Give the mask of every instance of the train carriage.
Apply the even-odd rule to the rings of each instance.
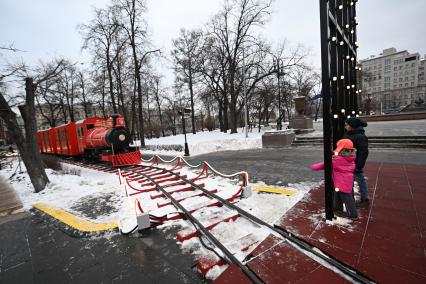
[[[38,132],[38,139],[41,153],[45,153],[52,154],[56,154],[57,149],[56,148],[56,141],[54,138],[54,130],[52,127],[51,129],[43,130]]]
[[[78,152],[77,139],[76,126],[74,122],[72,122],[67,124],[54,128],[54,135],[56,142],[56,149],[57,149],[56,153],[60,155],[69,156],[77,156],[81,154]]]

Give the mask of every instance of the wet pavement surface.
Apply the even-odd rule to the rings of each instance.
[[[106,216],[117,211],[117,206],[113,205],[121,201],[117,195],[110,193],[108,194],[102,194],[94,196],[82,198],[76,201],[74,205],[70,209],[76,212],[79,212],[80,215],[87,218],[96,220],[97,216]]]
[[[291,148],[271,149],[257,149],[234,151],[217,152],[198,156],[187,159],[190,163],[194,164],[199,163],[204,160],[209,162],[215,169],[228,174],[239,171],[244,170],[248,171],[250,178],[250,182],[264,182],[269,185],[286,185],[306,181],[320,181],[323,177],[323,172],[312,172],[309,165],[323,160],[323,151],[321,147],[304,148],[290,147]],[[371,149],[369,154],[368,161],[395,163],[426,164],[426,150],[415,150],[401,149],[389,150]]]
[[[130,283],[206,283],[192,267],[195,263],[192,257],[182,252],[174,239],[175,232],[172,228],[166,232],[154,229],[141,235],[137,234],[127,237],[115,231],[107,232],[103,234],[89,237],[72,236],[52,220],[44,216],[21,213],[19,217],[4,223],[0,223],[0,283]]]

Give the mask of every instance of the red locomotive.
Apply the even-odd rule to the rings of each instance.
[[[119,115],[113,115],[106,119],[95,117],[73,122],[46,130],[38,131],[38,138],[40,149],[42,153],[76,157],[82,157],[92,160],[100,160],[111,163],[114,166],[123,166],[140,164],[141,160],[140,152],[137,148],[129,146],[130,142],[130,135],[125,126],[123,117]]]

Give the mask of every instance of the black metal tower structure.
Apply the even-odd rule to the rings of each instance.
[[[326,220],[332,220],[333,216],[333,196],[334,188],[332,178],[332,148],[335,147],[337,141],[342,138],[344,131],[344,124],[346,119],[351,116],[356,116],[358,111],[357,100],[358,93],[356,80],[357,64],[357,37],[356,28],[357,24],[356,11],[357,0],[319,0],[320,8],[321,46],[322,74],[323,114],[324,156],[325,167],[324,172],[325,188]]]

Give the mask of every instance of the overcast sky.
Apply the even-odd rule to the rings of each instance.
[[[81,37],[76,28],[78,24],[87,23],[93,16],[93,6],[104,7],[110,2],[106,0],[0,0],[0,45],[8,45],[14,42],[14,46],[27,52],[12,54],[3,52],[3,57],[13,61],[14,56],[22,57],[26,62],[34,64],[40,59],[47,60],[56,56],[64,56],[79,62],[88,62],[88,56],[81,53]],[[395,47],[399,50],[407,50],[411,52],[419,52],[423,57],[426,53],[426,0],[359,0],[358,5],[358,34],[360,46],[358,53],[359,60],[374,54],[379,54],[384,48]],[[311,50],[310,62],[320,68],[320,37],[318,0],[276,0],[273,5],[273,13],[264,30],[264,36],[273,43],[277,43],[285,39],[296,46],[299,42]],[[171,40],[177,36],[180,29],[184,28],[188,29],[200,27],[221,7],[223,0],[148,0],[148,22],[155,46],[162,48],[165,54],[170,54]]]

